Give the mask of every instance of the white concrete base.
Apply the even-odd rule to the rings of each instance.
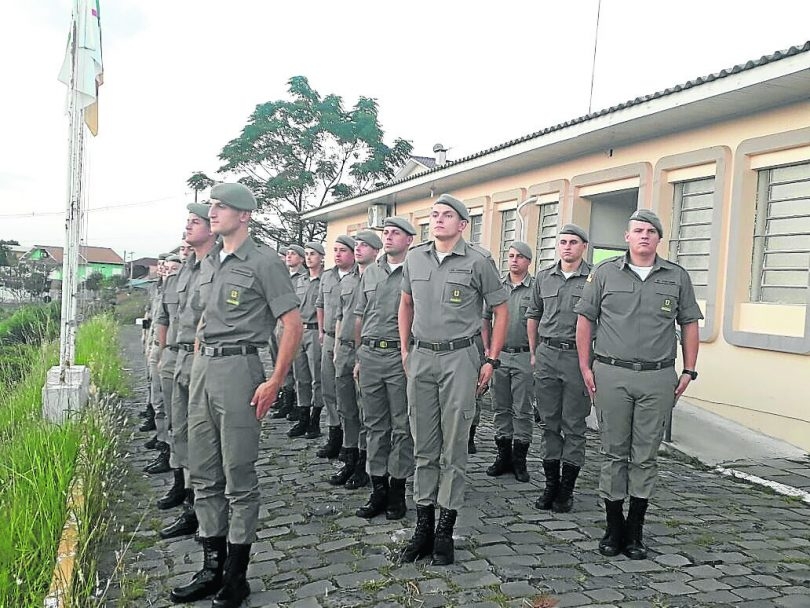
[[[42,414],[44,419],[57,424],[61,424],[82,410],[89,398],[90,373],[86,366],[73,366],[65,370],[64,382],[60,381],[60,374],[61,370],[59,366],[54,366],[48,371],[45,385],[42,390]]]

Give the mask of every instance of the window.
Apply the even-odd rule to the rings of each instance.
[[[759,170],[754,233],[754,247],[751,290],[751,301],[787,304],[803,304],[807,303],[808,274],[810,270],[810,163]]]
[[[429,223],[419,225],[420,233],[420,241],[424,243],[430,239],[430,227]]]
[[[711,244],[711,229],[715,183],[714,177],[675,183],[672,216],[672,236],[669,243],[669,259],[684,267],[688,271],[692,281],[697,299],[704,300],[708,299],[709,269],[709,259]]]
[[[501,237],[500,241],[501,245],[500,256],[500,268],[502,272],[508,271],[508,252],[512,242],[515,240],[516,230],[516,209],[501,211]]]
[[[539,206],[539,216],[536,249],[536,257],[535,268],[539,270],[554,263],[555,259],[557,234],[558,210],[559,204],[555,202],[543,204]]]
[[[482,235],[483,219],[483,215],[475,215],[471,216],[470,227],[470,237],[469,241],[471,244],[480,245]]]

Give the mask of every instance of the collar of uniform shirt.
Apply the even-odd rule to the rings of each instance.
[[[226,257],[232,255],[243,261],[245,260],[249,252],[255,249],[256,245],[252,239],[248,237],[234,252],[225,253]],[[220,239],[215,248],[217,253],[222,252],[224,253],[222,241]]]
[[[513,288],[517,287],[518,285],[522,285],[528,287],[530,286],[531,279],[531,275],[528,271],[519,283],[515,284],[511,282],[511,275],[507,272],[502,279],[502,283],[507,286],[511,286]]]
[[[448,254],[462,255],[462,256],[466,255],[468,245],[464,239],[460,238],[459,240],[449,252],[445,252]],[[435,241],[431,241],[431,247],[426,248],[426,253],[430,254],[433,253],[438,253],[435,246]]]
[[[574,273],[580,275],[586,275],[590,274],[587,263],[584,259],[582,259],[578,268]],[[562,262],[558,260],[553,269],[552,274],[562,275],[563,273],[561,266]]]
[[[626,252],[625,254],[617,259],[616,263],[619,268],[629,267],[631,263],[630,258],[630,253]],[[663,259],[656,253],[655,257],[651,272],[663,267],[662,263]]]

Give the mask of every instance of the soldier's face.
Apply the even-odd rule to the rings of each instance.
[[[300,266],[304,261],[304,260],[298,253],[293,250],[289,250],[286,255],[286,263],[288,267],[293,268]]]
[[[182,260],[186,260],[192,251],[192,247],[187,241],[180,245],[179,254]]]
[[[180,266],[180,263],[172,261],[165,264],[165,272],[166,276],[176,273]]]
[[[563,234],[558,237],[557,249],[560,259],[567,263],[576,263],[582,259],[587,248],[587,244],[575,235]]]
[[[352,266],[354,262],[354,252],[349,248],[341,243],[336,243],[333,249],[334,259],[335,265],[342,270],[346,270]]]
[[[385,254],[393,255],[397,255],[401,254],[407,250],[413,241],[413,237],[405,232],[395,227],[388,226],[383,229],[383,241]]]
[[[217,235],[229,236],[237,231],[243,225],[247,223],[250,217],[250,213],[238,210],[223,203],[215,199],[212,199],[212,204],[210,208],[209,215],[211,231]]]
[[[629,246],[631,253],[643,255],[649,255],[654,253],[661,239],[656,228],[653,225],[646,222],[635,220],[631,220],[628,225],[628,229],[625,234],[625,239]]]
[[[357,241],[355,248],[355,261],[361,265],[366,265],[374,261],[376,258],[378,251],[363,241]]]
[[[512,248],[510,248],[507,255],[509,271],[514,274],[519,275],[517,276],[523,275],[527,272],[531,261],[516,250]]]
[[[188,216],[185,229],[186,233],[186,242],[195,247],[204,244],[213,234],[210,229],[209,222],[195,214],[191,213]]]
[[[438,240],[451,239],[463,232],[467,224],[452,207],[439,203],[433,206],[430,217],[430,228],[434,238]]]
[[[323,261],[323,256],[315,250],[306,248],[305,251],[305,262],[307,268],[315,268],[321,266]]]

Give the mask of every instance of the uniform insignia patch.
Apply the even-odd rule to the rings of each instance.
[[[230,290],[229,297],[226,301],[226,303],[236,306],[239,305],[239,297],[240,295],[238,290]]]
[[[586,280],[588,283],[592,282],[593,278],[593,273],[589,274]]]
[[[461,295],[461,290],[455,289],[451,290],[450,303],[452,303],[457,304],[462,302]]]
[[[662,307],[661,305],[661,310],[667,312],[672,312],[672,303],[671,299],[667,298],[663,301]]]

